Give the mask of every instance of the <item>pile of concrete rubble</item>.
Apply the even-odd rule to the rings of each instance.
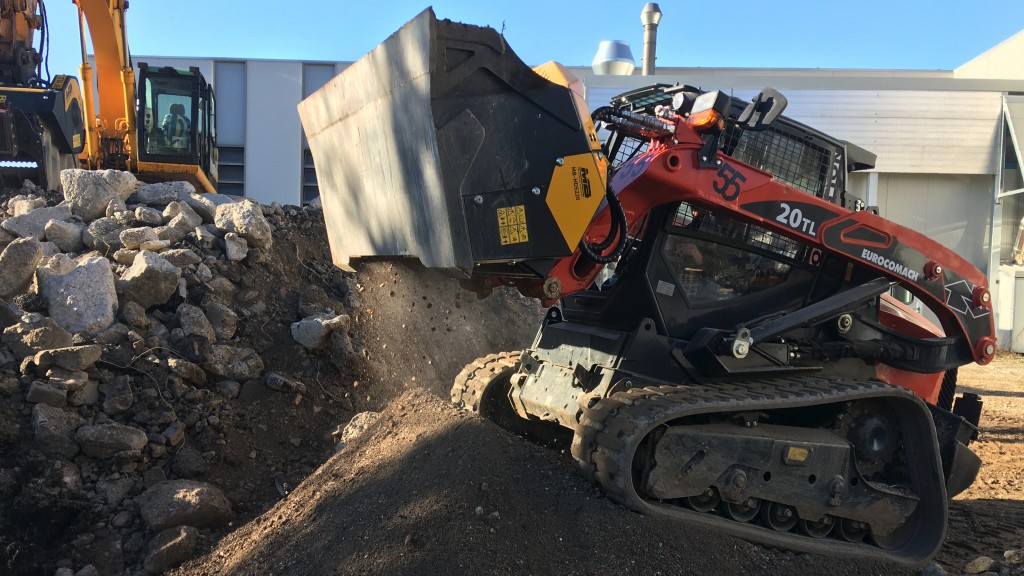
[[[95,574],[160,573],[193,555],[203,530],[223,526],[232,521],[232,499],[218,486],[195,480],[217,451],[199,452],[189,437],[205,433],[223,445],[223,421],[232,418],[232,401],[245,383],[258,381],[275,391],[303,393],[303,380],[268,370],[260,353],[238,334],[240,324],[265,310],[258,291],[234,283],[227,271],[266,260],[274,242],[274,218],[285,219],[284,208],[216,195],[198,195],[188,182],[141,184],[128,172],[65,170],[61,176],[63,196],[25,184],[20,193],[7,199],[0,214],[0,441],[0,525],[16,525],[27,509],[52,513],[49,538],[72,537],[65,557],[33,559],[14,535],[0,531],[0,570],[21,568],[25,573],[44,567],[62,576]],[[333,309],[311,307],[290,327],[296,343],[336,360],[352,354],[348,317]],[[88,530],[68,535],[60,525],[86,516],[92,523]],[[45,539],[47,527],[34,525],[34,539]],[[290,208],[307,216],[309,209]]]

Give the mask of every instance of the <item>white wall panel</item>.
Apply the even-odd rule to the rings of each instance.
[[[302,63],[287,61],[248,61],[246,73],[247,100],[245,162],[246,195],[262,203],[278,202],[295,205],[300,204],[301,160],[301,128],[296,108],[302,97]]]
[[[990,257],[989,238],[994,177],[979,175],[962,176],[946,175],[929,175],[879,174],[878,204],[880,215],[897,223],[913,229],[932,238],[958,254],[983,271],[988,270]]]
[[[216,62],[214,68],[214,88],[217,106],[217,132],[218,146],[244,146],[245,142],[246,66],[245,62]]]

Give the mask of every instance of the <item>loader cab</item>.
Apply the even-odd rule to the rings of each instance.
[[[138,85],[138,125],[139,174],[154,180],[189,180],[198,191],[215,192],[218,178],[217,167],[215,100],[213,89],[196,67],[185,70],[168,67],[155,68],[140,62]]]

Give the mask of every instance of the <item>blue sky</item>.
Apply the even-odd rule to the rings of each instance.
[[[658,33],[658,66],[924,69],[952,69],[1024,29],[1024,2],[1020,0],[861,0],[857,1],[795,0],[768,3],[762,0],[686,1],[667,0],[659,3],[664,16]],[[341,61],[357,59],[428,5],[424,2],[325,0],[270,2],[260,0],[132,0],[128,15],[129,42],[133,55],[261,58]],[[511,47],[531,66],[553,59],[569,65],[589,65],[601,39],[616,39],[630,42],[638,67],[642,44],[641,1],[437,0],[433,5],[438,17],[503,29]],[[51,41],[50,72],[76,74],[80,56],[76,10],[70,0],[48,1]]]

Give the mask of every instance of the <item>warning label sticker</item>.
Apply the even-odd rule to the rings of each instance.
[[[507,245],[527,242],[529,240],[527,226],[525,211],[525,205],[521,205],[504,208],[497,208],[498,225],[501,245]]]

